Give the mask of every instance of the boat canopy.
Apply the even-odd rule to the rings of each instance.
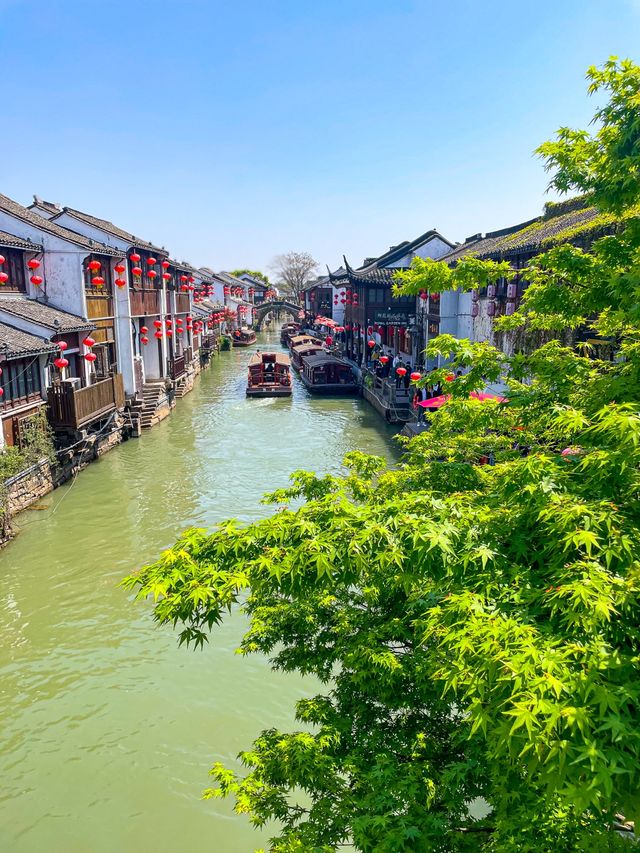
[[[267,363],[274,363],[283,366],[290,366],[290,359],[286,354],[273,352],[263,352],[259,353],[252,355],[249,361],[249,368]]]

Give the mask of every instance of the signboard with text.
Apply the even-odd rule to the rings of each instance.
[[[377,325],[406,326],[409,324],[409,311],[386,309],[382,309],[374,311],[374,317],[373,322]]]

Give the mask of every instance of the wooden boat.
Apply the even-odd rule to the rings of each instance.
[[[289,341],[289,348],[291,352],[295,346],[312,343],[319,346],[323,346],[323,341],[317,337],[308,333],[303,333],[291,337]]]
[[[259,352],[251,356],[248,367],[248,380],[246,392],[247,396],[263,397],[272,396],[290,396],[292,392],[290,368],[290,359],[286,354],[271,352]]]
[[[282,326],[280,334],[280,341],[283,346],[288,346],[291,337],[298,334],[300,329],[300,324],[292,322],[288,322]]]
[[[251,329],[245,327],[233,332],[232,341],[233,347],[247,347],[252,345],[257,341],[256,333]]]
[[[318,343],[302,343],[291,348],[291,361],[293,369],[299,372],[303,369],[303,362],[305,358],[325,352],[326,352],[324,346]]]
[[[305,386],[311,393],[329,395],[336,395],[357,394],[359,390],[359,384],[353,367],[348,363],[329,354],[317,354],[305,358],[303,368],[300,377]]]

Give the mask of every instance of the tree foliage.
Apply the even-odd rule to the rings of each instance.
[[[284,292],[298,300],[307,285],[313,278],[313,273],[318,269],[318,262],[307,252],[298,252],[292,251],[285,254],[278,255],[273,262],[273,269]]]
[[[465,373],[450,384],[453,399],[433,415],[431,428],[406,444],[402,465],[388,470],[381,459],[352,452],[341,477],[296,471],[290,487],[268,496],[279,508],[266,519],[244,527],[230,520],[212,532],[192,530],[126,584],[142,598],[152,596],[156,620],[179,627],[181,641],[201,647],[229,609],[241,607],[251,619],[240,651],[269,655],[274,668],[313,674],[325,685],[321,694],[297,704],[298,732],[265,731],[242,756],[244,776],[216,764],[210,796],[234,796],[237,808],[259,826],[277,821],[271,851],[335,851],[348,844],[360,851],[556,851],[628,849],[612,828],[620,812],[633,819],[640,810],[640,414],[640,227],[632,217],[623,233],[597,241],[590,254],[566,245],[540,255],[524,275],[531,283],[515,316],[503,320],[507,330],[533,323],[544,329],[581,329],[607,347],[569,347],[554,339],[528,354],[509,357],[489,345],[442,336],[429,343],[430,355],[444,354],[450,366],[427,377],[431,383],[458,366]],[[640,79],[635,65],[613,62],[588,74],[595,87],[609,91],[609,105],[598,111],[595,135],[560,131],[556,142],[540,148],[561,190],[590,191],[601,210],[625,210],[640,199],[640,143],[637,120]],[[399,284],[405,293],[482,285],[513,273],[504,265],[465,258],[454,270],[433,261],[418,262]],[[507,404],[470,399],[468,393],[501,376],[509,386]],[[479,801],[484,801],[486,817],[477,818]],[[495,465],[480,464],[490,453]]]
[[[239,276],[243,274],[247,274],[253,278],[263,282],[264,284],[269,285],[270,283],[269,279],[267,275],[260,271],[253,270],[247,269],[237,269],[233,270],[231,274],[235,276]]]

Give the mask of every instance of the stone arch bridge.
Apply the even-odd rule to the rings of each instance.
[[[294,320],[298,320],[301,306],[285,299],[273,299],[258,306],[254,306],[253,317],[253,327],[257,330],[261,329],[266,318],[272,311],[282,310],[291,315]]]

